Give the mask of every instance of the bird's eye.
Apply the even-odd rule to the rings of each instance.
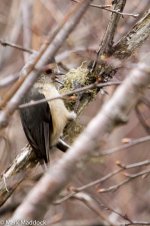
[[[52,69],[51,68],[47,68],[45,71],[46,76],[47,75],[50,75],[52,73]]]

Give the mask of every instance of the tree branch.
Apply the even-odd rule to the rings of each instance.
[[[119,14],[112,13],[110,20],[105,33],[103,38],[102,42],[98,51],[98,55],[101,55],[105,53],[105,54],[109,53],[111,49],[113,44],[113,40],[114,38],[115,32],[117,28],[118,23],[120,19],[121,15]],[[114,10],[120,12],[122,12],[125,6],[126,2],[126,0],[119,0],[121,1],[116,1],[118,2],[114,4]]]
[[[118,43],[117,43],[113,46],[112,51],[113,56],[119,58],[119,59],[123,59],[128,57],[132,55],[135,50],[140,47],[143,43],[150,35],[150,10],[148,10],[148,11],[144,16],[144,17],[140,19],[127,35],[126,35],[120,39]]]

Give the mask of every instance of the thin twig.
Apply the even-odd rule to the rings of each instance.
[[[146,166],[150,164],[150,160],[146,160],[144,161],[132,164],[126,165],[121,165],[123,166],[119,168],[121,169],[118,169],[112,172],[101,178],[84,185],[80,187],[76,188],[74,188],[74,189],[71,193],[60,199],[56,201],[55,200],[55,204],[59,204],[65,201],[77,193],[82,191],[86,189],[94,186],[98,184],[102,183],[107,180],[120,173],[126,169],[130,169],[138,167]]]
[[[109,149],[105,151],[103,151],[97,155],[101,156],[104,156],[113,154],[119,151],[124,150],[136,145],[140,144],[144,142],[149,142],[150,140],[150,136],[147,136],[143,137],[136,139],[130,141],[129,143],[125,144]]]
[[[76,199],[81,201],[82,202],[89,208],[98,216],[100,217],[100,219],[104,221],[104,224],[103,222],[104,226],[107,221],[107,225],[114,226],[116,226],[110,222],[103,213],[100,209],[99,207],[100,207],[98,202],[94,199],[93,199],[91,195],[88,194],[83,192],[79,192],[79,193],[72,196],[72,199]]]
[[[90,4],[90,6],[96,8],[103,9],[110,12],[118,14],[124,16],[131,16],[135,18],[136,18],[140,15],[139,14],[135,14],[129,13],[121,12],[118,10],[110,9],[111,5],[104,5]],[[80,1],[74,0],[71,1],[78,2]]]
[[[112,13],[106,30],[105,32],[102,40],[97,51],[97,55],[95,60],[92,66],[91,72],[92,71],[93,72],[96,68],[98,62],[99,56],[102,56],[104,54],[109,54],[111,52],[113,44],[114,36],[117,29],[117,26],[119,22],[121,16],[120,14],[116,14]],[[116,11],[122,12],[125,6],[126,2],[126,0],[119,0],[121,1],[117,1],[117,3],[115,3],[113,7],[115,7],[112,9]]]
[[[145,166],[150,165],[150,160],[146,159],[148,160],[146,160],[139,162],[134,163],[127,165],[125,165],[119,162],[119,165],[117,161],[116,163],[117,165],[123,169],[130,169],[134,168],[141,167]]]
[[[23,45],[27,48],[32,48],[32,25],[33,9],[33,1],[27,0],[26,1],[22,0],[21,5],[22,12],[23,28],[23,33],[22,31],[23,39]],[[29,57],[29,53],[24,52],[23,54],[24,58],[24,60],[26,63]]]
[[[9,42],[2,40],[0,40],[0,44],[5,47],[7,46],[20,50],[31,54],[35,52],[34,50],[27,48],[24,47],[20,45]]]
[[[132,222],[120,224],[120,226],[131,226],[129,225],[133,226],[132,225],[138,226],[136,225],[143,226],[148,225],[149,226],[150,224],[150,222],[138,221],[132,221]]]
[[[107,4],[105,8],[105,6],[96,5],[94,4],[90,4],[90,6],[97,8],[103,9],[110,12],[118,14],[124,16],[130,16],[136,18],[140,15],[139,14],[135,14],[123,12],[121,12],[118,10],[111,9],[107,8]]]
[[[70,91],[64,94],[57,96],[53,98],[42,99],[38,101],[34,101],[34,103],[32,100],[31,104],[29,101],[28,103],[19,105],[19,108],[24,108],[37,105],[48,101],[54,101],[54,100],[66,98],[68,96],[82,92],[90,90],[90,89],[101,88],[114,85],[119,85],[122,83],[119,81],[113,81],[115,82],[99,83],[101,84],[96,83],[85,86],[81,88],[76,89],[72,91]]]
[[[60,199],[55,201],[54,203],[57,204],[59,204],[67,200],[73,196],[73,195],[77,194],[77,193],[82,191],[90,187],[94,186],[107,180],[117,174],[121,172],[123,169],[118,169],[114,171],[99,179],[91,182],[87,184],[77,188],[73,188],[75,189],[69,194]]]
[[[144,175],[149,175],[150,173],[150,169],[142,171],[140,173],[132,174],[125,174],[127,177],[128,178],[124,180],[118,184],[111,186],[107,188],[101,188],[97,191],[100,193],[104,193],[113,191],[113,192],[117,190],[124,185],[128,183],[132,180]]]
[[[110,49],[111,50],[113,43],[114,36],[117,28],[118,23],[120,19],[121,14],[116,14],[112,13],[110,20],[105,33],[102,41],[98,51],[97,54],[100,55],[105,53],[105,54],[109,53]],[[122,0],[118,1],[115,5],[114,3],[114,8],[115,12],[117,10],[118,12],[122,12],[125,6],[126,2],[126,0]]]

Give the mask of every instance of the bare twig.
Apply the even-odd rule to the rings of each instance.
[[[111,7],[111,5],[100,5],[90,4],[89,6],[96,8],[104,9],[108,10],[106,9]],[[77,3],[79,3],[81,1],[75,0],[70,0]]]
[[[88,194],[86,193],[81,192],[72,196],[72,199],[76,199],[81,201],[82,202],[93,211],[96,215],[100,217],[100,219],[104,221],[103,224],[106,225],[104,224],[108,225],[113,226],[115,225],[111,223],[106,217],[100,209],[99,203]]]
[[[66,98],[68,96],[82,92],[88,91],[88,90],[97,88],[97,87],[101,88],[114,85],[119,85],[122,83],[119,81],[113,81],[115,82],[100,83],[101,84],[95,83],[90,85],[84,86],[86,87],[79,88],[74,90],[58,96],[53,98],[46,99],[42,99],[38,101],[34,101],[34,103],[32,100],[32,103],[21,104],[19,107],[20,108],[24,108],[37,105],[47,101],[53,101],[53,100]]]
[[[140,15],[139,14],[135,14],[129,13],[121,12],[118,10],[110,9],[111,5],[102,5],[90,4],[90,6],[96,8],[103,9],[110,12],[118,14],[124,16],[131,16],[135,18],[136,18]],[[74,0],[71,1],[78,2],[80,1]]]
[[[123,166],[119,168],[121,169],[119,169],[115,170],[112,172],[101,178],[84,185],[80,187],[76,188],[74,188],[74,190],[67,195],[60,199],[56,201],[55,200],[55,204],[59,204],[67,200],[77,193],[82,191],[86,189],[94,186],[104,182],[116,175],[124,171],[125,170],[134,168],[138,167],[142,167],[145,166],[150,165],[150,160],[146,160],[141,162],[140,162],[127,165],[123,165],[119,164],[121,165],[116,164],[119,166]]]
[[[8,22],[6,26],[6,19],[5,22],[5,31],[3,35],[3,37],[8,37],[9,35],[9,42],[14,43],[16,43],[20,35],[22,24],[20,9],[20,1],[18,2],[13,2],[13,8],[9,14],[8,12],[7,19],[8,19],[7,22]],[[10,49],[5,48],[4,50],[3,48],[0,54],[1,64],[5,63],[3,62],[8,62],[8,59],[12,56],[14,49],[12,48],[8,48]],[[16,15],[15,20],[12,21],[13,16],[11,15],[13,14],[15,9],[19,12]],[[10,29],[10,24],[14,25],[13,26],[11,30]]]
[[[5,47],[8,46],[19,50],[24,51],[31,54],[35,52],[34,50],[26,48],[20,45],[19,45],[9,42],[2,40],[0,40],[0,44]]]
[[[133,225],[138,226],[139,224],[139,226],[143,225],[141,226],[150,225],[150,222],[138,221],[132,221],[132,222],[120,224],[120,226],[127,226],[131,225],[132,226]]]
[[[13,162],[11,166],[5,171],[1,177],[0,182],[0,206],[10,197],[12,193],[21,182],[26,176],[30,169],[34,167],[37,163],[36,157],[35,157],[34,153],[29,146],[27,146],[23,148],[22,151]],[[22,169],[26,169],[27,170],[22,170]],[[5,183],[6,181],[6,185],[5,187]],[[5,177],[5,182],[4,180]],[[6,187],[7,185],[7,189]]]
[[[100,45],[98,51],[97,49],[97,54],[96,59],[93,64],[92,67],[91,71],[93,72],[96,68],[98,62],[99,56],[102,56],[103,54],[107,54],[106,55],[110,53],[113,45],[113,41],[114,37],[117,27],[118,23],[120,19],[121,15],[113,13],[112,13],[106,30]],[[126,0],[119,0],[121,1],[116,1],[118,2],[114,4],[114,6],[113,10],[117,11],[122,12],[125,6],[126,2]]]
[[[122,169],[118,169],[114,171],[99,179],[91,182],[87,184],[77,188],[74,188],[72,192],[60,199],[54,202],[55,204],[59,204],[67,200],[79,192],[80,192],[90,187],[94,186],[107,180],[117,174],[121,172],[122,171],[124,170]]]
[[[127,165],[125,165],[119,162],[116,162],[116,164],[124,170],[126,169],[130,169],[134,168],[141,167],[145,166],[150,165],[150,160],[145,160],[143,161],[134,163]]]
[[[22,11],[23,27],[23,46],[25,46],[25,48],[32,48],[32,26],[31,28],[32,24],[32,15],[33,1],[29,0],[24,1],[22,0],[21,7],[22,5]],[[24,53],[24,59],[26,63],[29,57],[29,53],[25,52]]]
[[[145,175],[149,175],[150,173],[150,169],[147,170],[139,172],[141,173],[131,174],[125,174],[127,177],[128,178],[124,180],[118,184],[111,186],[107,188],[101,188],[97,191],[100,193],[104,193],[113,191],[113,192],[117,190],[124,185],[128,183],[132,180],[137,178],[138,177]]]
[[[136,139],[130,141],[129,143],[125,144],[109,149],[105,151],[103,151],[97,155],[104,156],[108,155],[113,154],[121,150],[125,150],[131,147],[139,144],[145,142],[149,142],[150,140],[150,136],[147,136],[143,137]]]

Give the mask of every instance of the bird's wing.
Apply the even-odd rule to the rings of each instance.
[[[47,102],[45,102],[38,105],[28,107],[20,110],[20,114],[22,123],[24,130],[25,133],[29,143],[34,150],[39,160],[43,160],[47,163],[49,160],[50,139],[53,129],[52,118],[50,112],[50,108]],[[44,95],[40,93],[36,90],[36,92],[32,93],[32,101],[33,100],[39,100],[45,98]],[[31,98],[30,96],[26,96],[24,102],[28,102]]]

